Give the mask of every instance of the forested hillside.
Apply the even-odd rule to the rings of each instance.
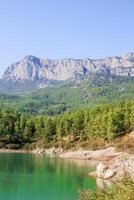
[[[67,144],[73,143],[74,144],[80,141],[88,142],[92,139],[102,138],[105,140],[109,141],[121,135],[129,132],[134,129],[134,101],[129,102],[124,102],[113,104],[96,106],[96,107],[85,109],[77,109],[76,111],[66,112],[58,116],[37,116],[25,115],[16,111],[2,108],[0,110],[0,139],[4,142],[0,145],[11,143],[17,143],[23,146],[24,144],[29,143],[42,141],[41,142],[45,146],[57,145],[60,146]]]
[[[59,114],[66,111],[73,110],[79,108],[91,107],[97,104],[103,103],[107,103],[118,102],[122,100],[134,100],[134,83],[133,78],[113,77],[111,83],[111,78],[105,77],[94,77],[94,80],[85,79],[77,82],[69,81],[62,85],[54,87],[48,87],[33,92],[17,94],[18,93],[12,94],[0,94],[0,104],[6,107],[14,109],[27,114],[38,115],[54,115]]]

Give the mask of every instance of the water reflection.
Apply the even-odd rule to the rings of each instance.
[[[90,170],[93,170],[94,166],[90,166],[89,161],[70,160],[53,158],[47,158],[44,156],[40,156],[24,154],[0,154],[0,199],[5,200],[16,200],[14,199],[21,200],[45,200],[43,199],[50,200],[73,200],[77,199],[77,190],[85,188],[89,188],[93,189],[95,186],[95,179],[90,179],[85,176]]]

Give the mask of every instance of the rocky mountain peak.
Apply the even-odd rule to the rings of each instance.
[[[97,74],[109,75],[126,76],[134,76],[134,53],[132,52],[126,54],[121,57],[116,56],[114,57],[109,57],[102,59],[93,60],[88,58],[86,59],[78,59],[68,58],[56,60],[46,59],[41,59],[31,55],[29,55],[25,57],[20,61],[11,65],[5,72],[3,77],[5,80],[20,81],[26,81],[24,80],[33,81],[38,80],[59,81],[63,81],[68,80],[73,78],[74,79],[79,76],[85,76],[85,75],[90,77],[90,75]]]
[[[25,64],[25,67],[27,67],[27,65],[36,65],[34,66],[39,65],[41,65],[41,59],[31,55],[27,55],[29,56],[25,56],[19,63],[20,64]]]

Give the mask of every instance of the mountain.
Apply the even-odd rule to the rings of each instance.
[[[60,82],[71,80],[77,80],[82,77],[90,78],[96,76],[102,76],[106,77],[117,76],[130,77],[134,77],[134,53],[129,53],[119,57],[109,57],[102,59],[97,59],[97,60],[86,58],[88,59],[74,59],[72,58],[55,60],[49,59],[41,59],[31,55],[25,57],[20,61],[16,63],[10,65],[5,72],[0,83],[0,90],[4,90],[8,89],[12,90],[13,88],[22,89],[28,89],[28,90],[36,88],[40,88],[44,87],[48,85],[54,85]]]

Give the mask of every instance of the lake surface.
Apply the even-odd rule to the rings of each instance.
[[[89,165],[89,161],[70,160],[50,158],[46,158],[45,156],[25,154],[10,154],[6,153],[4,154],[0,154],[0,199],[3,200],[78,200],[78,191],[81,189],[95,189],[95,180],[86,176],[88,172],[94,168]]]

